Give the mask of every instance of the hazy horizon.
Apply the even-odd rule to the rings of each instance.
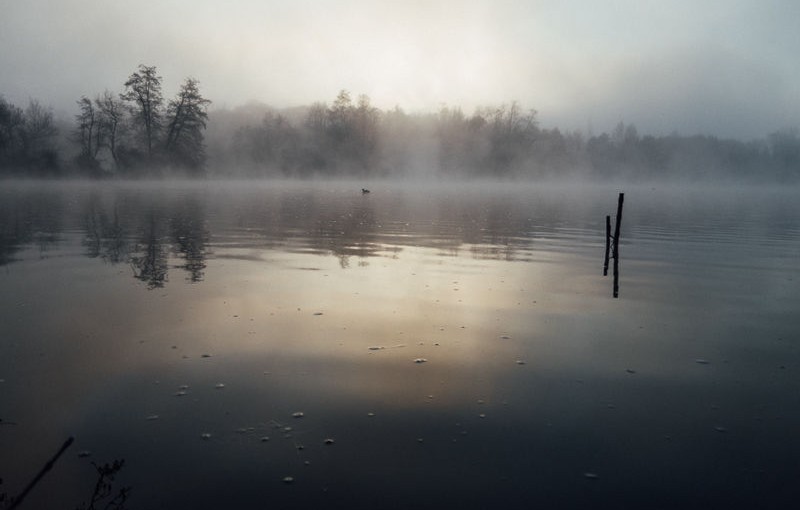
[[[636,125],[643,134],[706,134],[747,140],[796,125],[800,114],[796,57],[799,47],[794,24],[800,13],[800,5],[790,1],[680,2],[660,3],[623,0],[602,4],[591,2],[422,2],[310,1],[293,3],[238,1],[223,4],[184,1],[142,2],[136,10],[121,2],[33,1],[6,4],[0,23],[0,93],[10,102],[22,106],[31,98],[53,107],[59,116],[75,114],[80,96],[118,90],[138,64],[157,65],[168,98],[187,75],[199,79],[204,95],[213,101],[211,110],[237,107],[255,101],[282,108],[333,100],[340,89],[370,96],[373,104],[383,110],[398,106],[410,113],[436,111],[444,104],[471,112],[474,108],[516,101],[539,112],[541,126],[595,133],[609,131],[619,122]]]

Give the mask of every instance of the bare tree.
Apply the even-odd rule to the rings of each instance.
[[[347,90],[341,90],[333,104],[328,111],[328,130],[332,139],[335,144],[343,144],[347,142],[350,137],[351,125],[351,120],[353,111],[353,107],[350,94]]]
[[[24,122],[25,128],[24,143],[29,150],[34,150],[47,149],[51,148],[52,138],[57,134],[57,130],[54,124],[53,114],[51,109],[43,107],[38,101],[31,99],[28,105],[24,112]]]
[[[370,99],[367,95],[363,94],[358,97],[358,102],[353,115],[353,130],[354,140],[353,155],[364,171],[369,171],[376,165],[378,148],[378,133],[380,118],[380,114],[379,110],[371,105]]]
[[[139,65],[138,71],[134,72],[125,83],[125,91],[120,97],[124,100],[132,103],[131,110],[135,124],[141,131],[143,136],[148,158],[152,159],[155,142],[162,126],[162,113],[163,99],[161,87],[162,78],[158,74],[155,66]]]
[[[0,165],[5,166],[13,166],[17,164],[22,152],[22,141],[24,129],[24,114],[21,109],[9,103],[0,95]]]
[[[489,135],[490,149],[488,162],[496,174],[505,174],[514,169],[515,164],[523,163],[530,157],[532,147],[538,135],[538,128],[535,110],[529,110],[526,114],[518,103],[514,101],[509,105],[502,105],[498,108],[487,110],[485,113],[490,129]]]
[[[58,131],[55,125],[52,110],[43,106],[36,100],[31,99],[24,112],[24,127],[22,133],[22,142],[23,156],[28,167],[40,172],[44,171],[49,172],[57,170],[58,164],[58,156],[54,142]]]
[[[80,157],[85,163],[95,162],[101,144],[102,136],[99,119],[99,113],[95,107],[95,105],[87,96],[83,96],[77,102],[80,112],[75,116],[76,122],[75,137],[80,145],[81,149],[81,153]]]
[[[204,159],[203,131],[206,127],[208,117],[206,109],[211,101],[203,97],[199,90],[199,81],[193,78],[187,78],[181,87],[175,99],[170,101],[167,108],[167,118],[168,122],[165,143],[165,150],[175,163],[192,168],[198,168],[202,166]]]
[[[125,116],[124,105],[121,100],[115,98],[111,92],[105,91],[102,96],[98,96],[95,100],[95,105],[100,115],[99,121],[99,128],[103,134],[101,138],[105,141],[116,167],[119,168],[119,161],[117,148],[121,130]]]

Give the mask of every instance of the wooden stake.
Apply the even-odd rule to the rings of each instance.
[[[609,264],[609,258],[611,234],[610,217],[608,214],[606,217],[606,232],[605,253],[603,271],[603,275],[607,276]]]
[[[613,240],[613,255],[614,259],[613,272],[614,279],[613,292],[613,297],[618,299],[619,287],[619,247],[620,231],[624,198],[624,193],[619,193],[618,203],[614,235]]]

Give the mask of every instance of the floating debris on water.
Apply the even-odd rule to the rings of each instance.
[[[375,413],[373,412],[368,412],[367,415],[369,417],[374,417],[375,415]]]
[[[725,427],[720,426],[716,426],[715,425],[714,430],[720,433],[727,433],[728,431],[729,430]]]
[[[331,445],[335,443],[334,439],[330,438],[326,438],[323,442],[327,445]]]
[[[316,312],[312,315],[317,316],[322,316],[323,314],[323,312]]]
[[[695,358],[695,363],[705,365],[710,364],[710,361],[706,359],[702,358],[697,358],[696,360]]]
[[[187,394],[187,391],[183,390],[181,390],[176,392],[172,395],[179,397],[184,396]]]
[[[525,365],[526,363],[526,361],[519,359],[518,358],[515,362],[516,364],[521,365]]]
[[[91,456],[91,452],[87,450],[83,450],[83,451],[78,452],[78,457],[81,458],[85,458]]]
[[[413,362],[419,364],[424,363],[428,361],[426,358],[416,358]]]
[[[628,368],[627,370],[626,368],[626,372],[630,374],[635,374],[636,372],[636,370]]]
[[[500,336],[500,339],[510,339],[512,338],[508,335],[504,335]]]
[[[382,346],[381,346],[372,346],[368,348],[369,350],[373,351],[382,350],[386,348]]]
[[[200,437],[204,440],[210,440],[212,436],[212,434],[210,433],[204,432],[206,433],[201,433]]]
[[[480,419],[481,418],[486,418],[486,414],[484,413],[482,413],[478,415]]]
[[[225,388],[225,384],[223,383],[219,383],[215,385],[215,389],[221,389]]]
[[[283,478],[282,481],[287,484],[290,484],[294,482],[294,478],[290,476],[287,476]]]
[[[589,479],[595,480],[599,478],[599,476],[595,473],[590,472],[586,472],[583,474],[584,478]]]
[[[181,385],[180,387],[179,385],[179,390],[188,390],[189,388],[189,386],[187,385]]]
[[[271,439],[270,438],[269,436],[264,436],[260,438],[261,443],[262,442],[267,442]]]
[[[213,356],[210,354],[205,353],[201,355],[201,358],[209,358]]]
[[[292,415],[293,418],[300,418],[304,417],[304,412],[300,411],[296,411],[298,412],[294,412]]]
[[[145,420],[150,421],[157,420],[159,419],[159,415],[150,415],[145,418]]]

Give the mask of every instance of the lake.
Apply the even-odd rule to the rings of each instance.
[[[76,438],[19,508],[74,508],[88,502],[98,477],[93,465],[124,459],[111,491],[130,486],[128,508],[682,508],[785,507],[798,498],[800,469],[800,195],[796,188],[759,188],[494,184],[305,182],[1,183],[0,192],[0,491],[17,496],[69,436]],[[620,191],[625,191],[620,250],[619,298],[612,297],[612,275],[602,276],[606,215],[614,216]]]

